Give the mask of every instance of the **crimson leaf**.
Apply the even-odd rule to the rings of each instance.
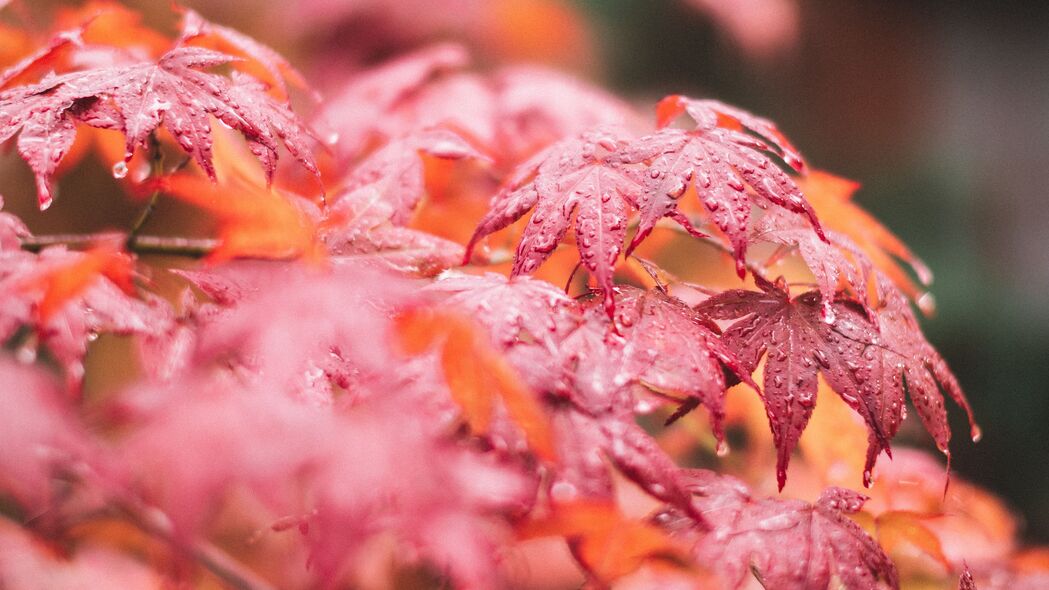
[[[827,590],[833,578],[846,590],[871,590],[881,587],[898,588],[898,576],[895,567],[879,545],[846,515],[859,511],[867,498],[850,490],[835,487],[825,490],[815,504],[795,500],[753,499],[743,482],[707,471],[693,470],[687,475],[688,486],[706,524],[700,525],[671,508],[655,516],[656,521],[693,544],[693,553],[701,565],[708,566],[723,577],[730,589],[742,586],[749,568],[753,568],[763,587],[778,590]]]
[[[202,70],[232,62],[234,57],[201,48],[179,47],[162,56],[156,63],[104,67],[44,78],[40,83],[15,88],[0,94],[0,144],[18,134],[18,151],[35,173],[40,207],[45,209],[53,199],[49,180],[75,140],[77,122],[100,128],[118,130],[126,136],[126,162],[161,124],[170,131],[181,147],[214,179],[210,115],[242,133],[264,165],[269,177],[275,170],[279,138],[304,167],[318,175],[314,159],[306,147],[308,132],[286,105],[269,97],[260,83],[245,75],[232,79]]]
[[[573,213],[578,209],[575,224],[576,242],[583,265],[594,275],[603,292],[606,311],[611,316],[614,310],[613,269],[620,254],[627,229],[628,208],[636,208],[640,187],[615,153],[624,147],[624,136],[613,128],[602,128],[556,143],[522,165],[501,192],[494,197],[489,211],[479,224],[467,247],[467,257],[480,239],[511,224],[531,209],[535,210],[522,236],[516,253],[512,275],[531,274],[549,257],[572,225]]]
[[[823,236],[818,220],[796,184],[766,153],[771,153],[781,158],[796,172],[804,172],[805,164],[798,152],[770,121],[713,100],[697,100],[676,95],[665,98],[658,107],[662,126],[682,112],[687,112],[697,125],[691,130],[666,128],[632,143],[629,155],[631,161],[648,163],[644,195],[640,198],[642,211],[640,226],[629,247],[629,253],[646,238],[661,217],[670,216],[690,228],[677,211],[677,200],[693,185],[713,221],[726,235],[732,245],[740,277],[745,274],[745,254],[748,243],[748,223],[754,198],[760,206],[774,205],[807,217],[818,235]]]
[[[873,464],[881,450],[889,450],[889,440],[894,436],[905,414],[904,389],[908,391],[924,424],[945,453],[950,435],[940,390],[941,386],[971,416],[971,411],[958,383],[940,356],[924,338],[903,296],[893,290],[882,293],[885,302],[873,322],[854,300],[838,297],[830,305],[830,313],[821,313],[824,304],[818,291],[811,291],[792,298],[781,283],[774,285],[758,278],[762,291],[729,290],[705,301],[697,308],[715,319],[735,319],[722,338],[747,370],[754,370],[762,356],[767,356],[764,374],[764,402],[778,451],[777,478],[781,489],[785,483],[787,466],[792,452],[816,404],[817,376],[821,371],[831,388],[865,419],[871,434],[864,480],[869,486]]]

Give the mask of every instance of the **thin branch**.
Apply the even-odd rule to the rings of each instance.
[[[153,191],[145,207],[134,222],[125,240],[125,246],[127,250],[132,250],[142,229],[152,216],[160,196],[159,188]],[[156,137],[155,133],[150,133],[149,138],[151,155],[150,172],[150,177],[155,179],[163,174],[163,154],[160,148],[159,142]]]
[[[659,223],[655,228],[670,230],[680,234],[687,235],[719,251],[734,257],[735,255],[734,250],[715,237],[707,235],[697,235],[689,231],[677,224],[665,223]],[[754,275],[765,278],[766,267],[748,261],[744,261],[745,268]]]
[[[237,590],[275,590],[271,584],[246,567],[220,548],[206,541],[198,541],[187,546],[175,536],[171,521],[161,511],[145,506],[136,506],[122,505],[121,510],[132,523],[143,531],[176,547],[183,547],[195,561]]]
[[[128,246],[128,251],[141,255],[159,255],[201,258],[211,254],[218,246],[218,240],[206,238],[166,237],[160,236],[138,235]],[[21,246],[24,251],[37,252],[49,246],[64,245],[75,248],[88,247],[106,239],[112,239],[115,234],[110,232],[83,234],[60,234],[23,237]]]

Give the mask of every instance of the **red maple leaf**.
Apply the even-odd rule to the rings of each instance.
[[[748,242],[748,225],[754,200],[761,206],[773,205],[807,217],[818,235],[823,236],[818,220],[796,184],[766,153],[774,154],[798,173],[805,171],[805,164],[799,153],[771,122],[720,102],[673,95],[663,99],[657,108],[660,127],[664,127],[685,111],[697,125],[691,130],[664,128],[631,144],[629,159],[634,162],[646,162],[645,194],[640,198],[643,207],[640,225],[628,249],[628,253],[644,240],[662,217],[671,216],[690,231],[694,231],[677,210],[677,202],[690,186],[694,187],[714,224],[726,234],[733,248],[740,277],[745,274],[745,255]]]
[[[723,441],[724,398],[726,386],[726,375],[749,383],[757,390],[748,373],[742,368],[732,352],[718,337],[720,331],[717,326],[679,300],[657,290],[648,291],[622,286],[617,299],[616,324],[622,336],[622,343],[617,354],[596,355],[587,362],[607,362],[617,365],[621,374],[617,379],[639,384],[682,404],[670,421],[701,404],[709,410],[714,434],[719,442]]]
[[[782,283],[772,284],[758,278],[762,291],[730,290],[708,299],[697,308],[714,319],[737,320],[724,332],[723,341],[734,351],[745,370],[754,370],[765,355],[764,402],[778,452],[777,477],[781,489],[785,483],[790,456],[816,405],[817,375],[821,372],[832,389],[865,419],[871,434],[864,480],[869,486],[873,464],[881,450],[889,450],[889,440],[894,436],[905,414],[904,391],[908,390],[921,419],[941,450],[946,452],[950,434],[940,389],[945,390],[971,416],[971,411],[959,385],[941,357],[924,338],[903,296],[894,290],[883,293],[884,306],[875,310],[877,316],[872,321],[856,301],[838,296],[830,305],[831,313],[823,313],[822,295],[813,290],[792,298]]]
[[[270,176],[275,170],[279,140],[309,171],[318,174],[313,158],[306,145],[310,134],[285,104],[268,96],[263,85],[253,78],[242,75],[229,78],[203,70],[230,63],[234,57],[202,48],[178,47],[161,57],[157,62],[103,67],[45,78],[36,84],[14,88],[0,95],[0,144],[18,134],[18,151],[35,173],[40,204],[45,209],[53,199],[49,180],[75,140],[77,122],[100,128],[121,131],[126,137],[126,163],[156,129],[163,125],[210,177],[214,177],[210,115],[242,133]]]
[[[822,239],[792,216],[786,215],[781,210],[767,213],[760,221],[751,236],[751,242],[763,241],[796,248],[816,280],[823,302],[823,319],[832,319],[832,303],[839,286],[842,278],[864,307],[868,308],[868,277],[874,274],[873,262],[848,238],[835,232],[826,232],[826,239]]]
[[[614,309],[613,268],[621,252],[627,229],[629,208],[637,208],[640,186],[616,154],[626,145],[622,132],[609,128],[592,131],[558,142],[520,166],[510,180],[493,199],[488,213],[480,222],[467,247],[467,258],[480,239],[511,224],[533,208],[534,212],[520,240],[512,272],[513,276],[532,273],[545,261],[564,238],[575,218],[576,242],[583,265],[592,273],[603,292],[606,310],[611,317]]]
[[[170,308],[156,295],[143,300],[136,297],[133,260],[110,244],[102,244],[86,252],[71,251],[62,246],[48,247],[38,254],[19,250],[2,253],[0,260],[0,340],[8,340],[24,329],[35,337],[18,344],[26,355],[36,355],[38,346],[43,345],[65,371],[70,389],[77,391],[84,374],[83,360],[89,343],[102,333],[148,335],[164,332],[171,320]]]
[[[692,545],[693,554],[699,563],[719,573],[729,588],[738,588],[744,583],[746,575],[752,568],[764,588],[783,590],[827,590],[833,578],[846,590],[871,590],[881,587],[898,588],[897,570],[879,545],[846,515],[859,511],[867,498],[848,489],[828,488],[814,504],[795,500],[753,499],[743,482],[703,470],[691,470],[687,474],[688,486],[704,519],[702,526],[672,509],[656,515],[655,520]]]

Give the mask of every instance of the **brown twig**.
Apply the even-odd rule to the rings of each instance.
[[[200,258],[207,256],[218,247],[218,240],[205,238],[166,237],[160,236],[138,235],[129,245],[128,250],[139,255],[158,255]],[[22,241],[21,248],[31,252],[38,252],[44,248],[56,245],[64,245],[74,248],[81,248],[90,246],[118,235],[111,232],[81,234],[57,234],[25,237]]]

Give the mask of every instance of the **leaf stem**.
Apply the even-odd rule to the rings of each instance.
[[[661,224],[655,227],[670,230],[683,235],[687,235],[692,238],[734,258],[735,255],[734,250],[718,239],[712,236],[705,236],[701,237],[690,233],[684,228],[677,224]],[[745,268],[754,275],[765,279],[766,267],[749,261],[744,261]]]
[[[159,188],[153,191],[146,205],[132,225],[125,241],[125,249],[132,251],[141,231],[154,212],[160,196]],[[155,179],[163,175],[163,154],[155,133],[150,133],[149,140],[151,157],[150,172],[150,177]]]

